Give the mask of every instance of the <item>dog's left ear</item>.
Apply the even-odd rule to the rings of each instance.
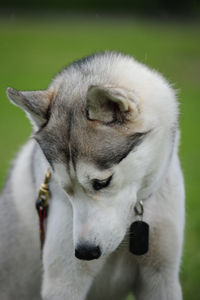
[[[49,109],[53,96],[53,91],[51,90],[35,91],[24,91],[22,92],[9,87],[8,89],[7,87],[7,95],[11,102],[16,105],[23,109],[26,113],[36,129],[40,128],[40,127],[46,123],[48,119]]]
[[[93,120],[97,120],[107,124],[113,122],[117,121],[123,122],[127,115],[131,115],[133,119],[138,115],[139,110],[138,109],[138,99],[134,92],[119,88],[107,86],[92,86],[88,88],[87,101],[87,105],[88,119]]]

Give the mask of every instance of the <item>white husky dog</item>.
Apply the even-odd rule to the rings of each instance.
[[[8,87],[7,94],[13,103],[25,110],[34,127],[33,138],[22,149],[15,162],[0,199],[0,300],[39,300],[115,300],[126,299],[127,294],[132,292],[137,300],[181,300],[182,296],[179,280],[179,269],[183,242],[184,220],[184,185],[177,152],[179,136],[178,123],[178,107],[174,91],[163,77],[132,58],[115,52],[106,52],[89,56],[70,65],[57,75],[47,90],[21,92]],[[40,186],[43,180],[48,167],[51,173],[49,187],[50,193],[48,218],[46,220],[46,234],[42,262],[40,258],[40,249],[38,216],[34,206]],[[131,224],[141,218],[140,222],[149,226],[149,246],[147,232],[144,228],[131,240],[129,233]],[[130,249],[139,247],[141,238],[144,242],[146,249],[140,249],[143,255],[133,254]]]

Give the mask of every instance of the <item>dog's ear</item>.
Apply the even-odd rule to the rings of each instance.
[[[118,121],[123,122],[127,114],[132,115],[132,117],[136,117],[138,113],[138,99],[134,92],[130,91],[120,88],[110,87],[92,86],[88,88],[87,101],[87,107],[88,119],[93,120],[97,120],[105,123],[109,123]]]
[[[53,91],[51,90],[35,91],[19,91],[9,87],[8,89],[7,87],[7,95],[11,102],[16,105],[23,109],[26,113],[36,129],[40,128],[43,125],[47,122],[48,118],[50,105],[53,97]]]

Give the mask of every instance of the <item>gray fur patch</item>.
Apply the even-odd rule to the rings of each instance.
[[[69,162],[71,161],[75,170],[77,159],[84,159],[92,162],[101,168],[109,168],[113,165],[118,163],[137,145],[141,142],[144,134],[131,132],[122,133],[123,122],[120,123],[116,121],[111,124],[106,124],[96,121],[88,120],[87,109],[87,96],[88,88],[93,85],[101,86],[106,85],[112,85],[112,68],[115,63],[123,55],[111,52],[111,53],[98,54],[81,60],[76,62],[65,69],[54,79],[52,86],[57,83],[57,91],[51,106],[51,112],[48,123],[35,134],[36,139],[40,145],[49,162],[63,162],[69,170]]]

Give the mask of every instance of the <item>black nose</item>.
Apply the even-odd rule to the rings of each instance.
[[[99,246],[88,245],[88,244],[86,245],[79,245],[75,250],[75,255],[78,259],[85,260],[89,260],[98,259],[101,255],[101,251]]]

